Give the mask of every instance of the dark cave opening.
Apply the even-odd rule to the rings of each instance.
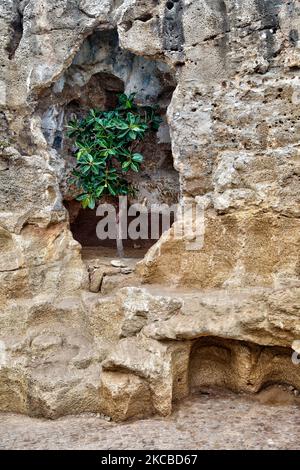
[[[297,368],[291,359],[293,351],[289,348],[278,346],[263,346],[249,342],[232,339],[207,336],[197,339],[192,346],[189,363],[189,386],[192,393],[204,392],[210,389],[227,389],[236,393],[247,393],[256,394],[273,386],[296,386],[298,373]]]
[[[119,93],[136,93],[136,101],[138,105],[157,105],[163,121],[158,132],[150,132],[135,150],[143,154],[144,158],[140,173],[131,175],[133,185],[137,189],[135,197],[128,204],[140,203],[150,209],[153,204],[173,206],[179,200],[179,179],[177,171],[174,169],[170,135],[166,117],[166,112],[176,85],[173,73],[166,64],[136,56],[120,48],[116,31],[111,31],[96,31],[88,37],[75,57],[72,64],[54,85],[45,91],[39,112],[41,117],[43,133],[48,143],[64,159],[66,170],[61,186],[65,206],[69,212],[70,228],[74,237],[83,247],[115,248],[115,240],[99,240],[96,233],[96,227],[100,219],[96,214],[96,210],[82,209],[76,200],[76,192],[67,182],[76,161],[74,157],[74,143],[66,136],[66,125],[73,116],[82,117],[92,108],[108,110],[116,106]],[[165,230],[161,219],[157,238],[151,237],[151,216],[149,212],[148,221],[149,239],[124,240],[125,255],[127,250],[134,250],[141,255],[154,244]],[[175,220],[171,214],[171,223]],[[133,219],[129,216],[128,223]]]
[[[13,16],[10,27],[10,39],[8,44],[7,45],[6,49],[8,54],[9,60],[15,59],[14,58],[15,54],[18,48],[20,43],[23,36],[23,15],[20,10],[17,10]]]
[[[163,212],[151,213],[149,212],[141,217],[140,213],[137,209],[134,216],[127,213],[124,231],[123,243],[125,252],[125,256],[130,254],[130,257],[143,257],[146,251],[160,238],[166,227],[174,222],[174,213],[172,212],[166,216]],[[116,242],[115,238],[99,239],[97,235],[97,225],[107,217],[107,212],[102,216],[97,215],[97,209],[83,209],[77,201],[65,201],[65,205],[69,213],[70,219],[70,226],[74,239],[80,243],[83,248],[89,248],[100,249],[104,248],[114,251],[116,248]],[[137,229],[137,234],[138,238],[131,238],[132,222]],[[140,227],[138,220],[142,222],[143,227]],[[152,225],[153,220],[155,224],[155,230]],[[134,206],[128,206],[129,211]]]

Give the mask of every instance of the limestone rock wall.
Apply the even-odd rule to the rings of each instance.
[[[300,334],[300,262],[299,258],[300,170],[299,124],[300,96],[300,5],[298,0],[125,0],[2,0],[0,9],[0,409],[50,417],[82,411],[104,412],[117,419],[159,413],[166,415],[171,411],[172,401],[187,395],[192,388],[210,384],[254,392],[269,383],[282,382],[300,387],[296,366],[290,361],[291,347]],[[153,246],[139,266],[138,272],[146,288],[128,287],[103,296],[88,292],[88,272],[81,258],[80,245],[72,238],[68,214],[63,203],[67,190],[65,180],[68,163],[68,149],[62,146],[63,120],[75,103],[88,107],[93,93],[102,104],[122,86],[129,92],[138,87],[140,100],[159,99],[166,108],[174,91],[167,113],[175,168],[179,176],[181,201],[201,204],[205,211],[204,246],[197,251],[186,250],[186,239],[174,239],[172,229]],[[178,189],[174,172],[167,183],[173,191]],[[170,292],[169,286],[177,286],[178,292]]]
[[[299,284],[299,211],[300,207],[299,164],[299,54],[298,46],[299,2],[205,2],[186,2],[183,17],[185,28],[185,65],[181,67],[180,77],[169,112],[175,166],[180,174],[183,197],[195,199],[206,208],[205,241],[203,249],[192,254],[185,250],[181,240],[172,240],[172,232],[146,256],[143,273],[146,279],[159,282],[174,282],[198,287],[247,286],[281,286]],[[181,266],[176,271],[169,266]]]

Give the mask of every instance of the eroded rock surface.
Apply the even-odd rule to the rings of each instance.
[[[0,410],[50,417],[87,411],[106,413],[118,420],[172,412],[172,402],[188,395],[191,389],[214,385],[255,393],[267,384],[281,382],[300,388],[298,366],[291,361],[292,346],[300,337],[300,287],[300,185],[299,108],[300,98],[300,8],[298,0],[217,0],[129,1],[58,0],[2,0],[0,7],[0,327]],[[73,215],[66,210],[63,200],[74,197],[66,182],[70,164],[70,144],[64,135],[64,124],[71,114],[95,105],[104,107],[114,102],[117,91],[136,92],[139,103],[158,103],[163,114],[168,114],[157,136],[151,136],[145,151],[148,164],[139,183],[141,201],[175,203],[179,194],[182,204],[199,204],[204,210],[204,242],[195,250],[187,249],[198,229],[191,216],[189,223],[194,236],[174,238],[175,226],[161,237],[132,272],[109,264],[83,263],[80,246],[69,231]],[[171,167],[171,144],[175,169]]]

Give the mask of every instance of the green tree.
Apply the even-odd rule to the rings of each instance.
[[[126,177],[130,171],[139,172],[143,157],[140,153],[135,151],[138,143],[145,138],[146,133],[152,130],[158,130],[161,120],[156,107],[138,107],[134,101],[134,95],[119,94],[119,105],[115,109],[107,111],[91,109],[85,117],[71,120],[67,126],[69,138],[75,138],[75,156],[77,160],[70,182],[78,188],[79,193],[76,199],[81,202],[83,208],[94,209],[98,201],[105,196],[109,195],[118,200],[118,196],[134,195],[135,189]],[[119,240],[118,252],[121,257],[123,253],[122,241]],[[120,217],[118,212],[116,223],[119,224]],[[116,227],[119,234],[120,228]]]

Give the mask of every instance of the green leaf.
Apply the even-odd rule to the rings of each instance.
[[[125,161],[124,163],[123,161],[122,168],[123,170],[128,171],[130,167],[131,163],[131,161]]]
[[[117,194],[115,190],[110,183],[107,183],[107,186],[109,191],[111,195],[115,196]]]
[[[132,113],[128,113],[127,116],[127,118],[129,122],[131,125],[135,123],[136,119],[136,118]]]
[[[139,154],[140,153],[135,153],[134,155],[133,153],[132,160],[139,163],[141,163],[143,160],[143,155]]]
[[[123,138],[129,133],[129,129],[127,129],[127,130],[123,132],[118,135],[118,139],[122,139]]]
[[[108,143],[105,139],[97,139],[97,143],[100,147],[107,148],[109,144]]]
[[[116,120],[115,121],[115,125],[117,129],[124,130],[129,128],[128,123],[120,119]]]
[[[89,197],[85,198],[82,202],[82,206],[84,209],[88,207],[89,203]]]
[[[99,168],[96,167],[98,166],[93,166],[92,168],[92,172],[94,175],[98,175],[99,173]]]
[[[135,140],[136,138],[136,133],[134,131],[130,131],[129,134],[130,139]]]
[[[137,172],[139,171],[139,167],[138,164],[131,162],[131,165],[130,166],[133,171]]]
[[[85,175],[86,174],[90,171],[91,167],[87,165],[86,165],[82,167],[82,171]]]
[[[102,194],[105,188],[105,186],[103,185],[101,186],[99,186],[96,191],[96,195],[98,199]]]
[[[77,202],[78,201],[82,201],[85,200],[88,196],[87,194],[82,194],[76,197]]]
[[[95,208],[95,204],[96,204],[95,198],[91,197],[90,198],[88,203],[88,207],[91,209],[94,209]]]

